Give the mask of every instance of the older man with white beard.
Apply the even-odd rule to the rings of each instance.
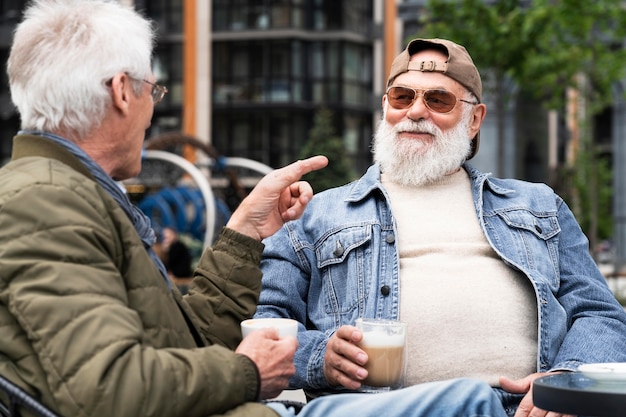
[[[478,152],[480,127],[485,116],[480,75],[464,47],[443,39],[414,39],[393,62],[382,103],[384,115],[374,139],[374,165],[356,182],[317,194],[301,219],[286,224],[278,233],[264,241],[263,282],[257,317],[292,317],[300,322],[295,376],[290,379],[291,388],[303,388],[311,398],[329,392],[359,390],[366,375],[367,354],[357,346],[363,334],[352,325],[360,317],[402,320],[409,324],[407,385],[463,377],[477,378],[490,384],[499,396],[508,416],[554,415],[535,408],[529,390],[534,379],[548,372],[573,371],[582,363],[626,361],[626,314],[614,297],[590,255],[587,240],[565,202],[545,185],[492,177],[473,168],[466,162]]]

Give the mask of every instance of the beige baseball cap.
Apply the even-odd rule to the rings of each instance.
[[[407,46],[393,61],[387,83],[387,88],[391,85],[396,77],[401,74],[410,71],[433,72],[440,72],[459,82],[477,97],[479,104],[482,100],[482,83],[480,75],[469,54],[464,47],[448,40],[442,39],[424,39],[418,38],[410,41]],[[411,56],[418,52],[431,49],[438,50],[449,56],[445,62],[437,61],[411,61]],[[478,151],[480,136],[478,132],[472,142],[472,149],[468,159],[471,159]]]

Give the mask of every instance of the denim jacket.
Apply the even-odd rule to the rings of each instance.
[[[281,230],[266,240],[261,267],[264,275],[257,316],[283,316],[300,321],[299,344],[295,359],[297,372],[290,382],[291,387],[315,391],[331,388],[323,375],[323,360],[328,339],[342,325],[353,324],[358,316],[397,319],[400,311],[399,256],[396,242],[397,226],[390,209],[389,196],[381,184],[379,167],[374,165],[356,182],[317,194],[310,203],[301,219],[285,224]],[[492,247],[506,265],[525,274],[534,287],[538,312],[538,341],[537,372],[556,370],[575,370],[581,363],[626,361],[626,314],[608,287],[589,252],[588,241],[566,203],[547,186],[510,179],[495,179],[465,164],[471,181],[476,213],[483,232]]]

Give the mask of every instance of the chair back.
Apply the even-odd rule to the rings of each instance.
[[[22,417],[21,411],[26,410],[30,411],[30,414],[39,417],[59,417],[58,415],[50,410],[29,394],[18,386],[2,376],[0,376],[0,393],[6,394],[1,398],[7,398],[9,403],[5,404],[0,400],[0,416],[5,417]]]

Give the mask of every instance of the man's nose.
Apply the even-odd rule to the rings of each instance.
[[[430,114],[429,110],[426,106],[423,96],[423,92],[418,91],[415,99],[407,111],[407,117],[413,120],[417,120],[429,118]]]

